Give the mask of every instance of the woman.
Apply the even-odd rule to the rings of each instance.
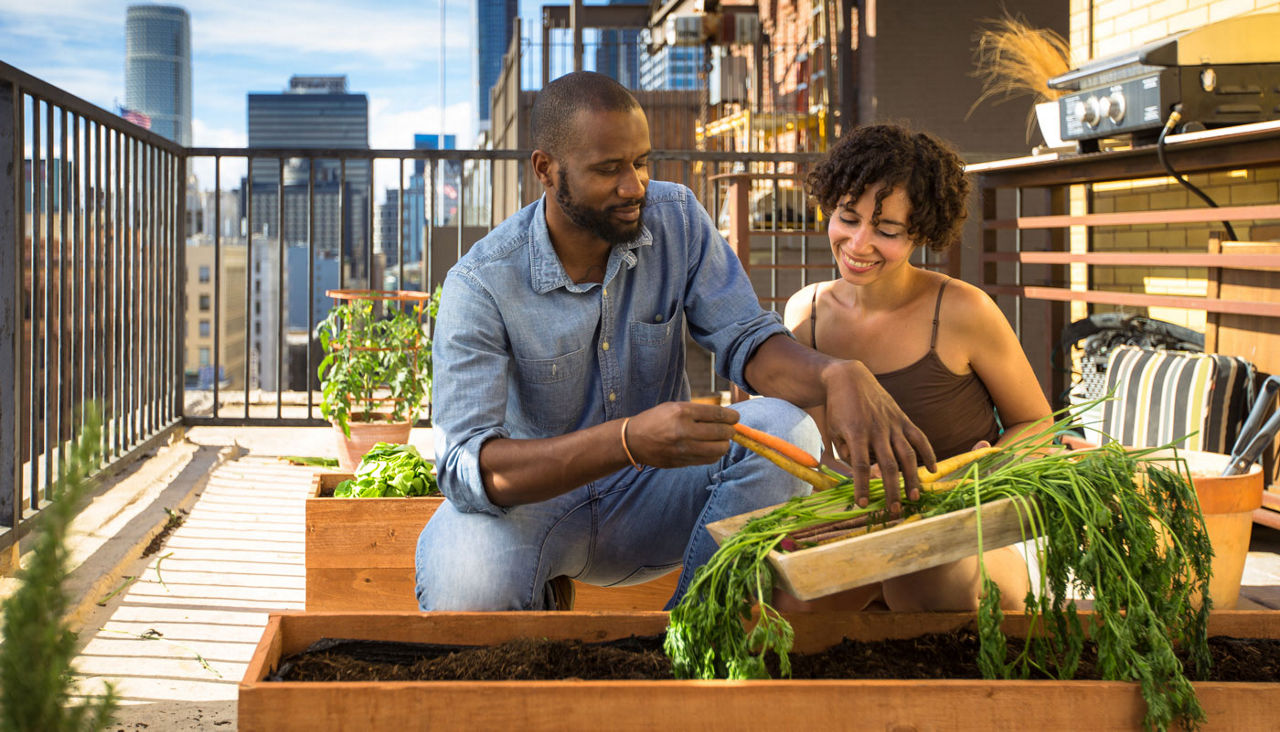
[[[972,285],[913,265],[909,260],[916,248],[943,251],[960,237],[969,189],[960,157],[935,137],[889,125],[859,127],[845,134],[807,179],[809,190],[829,219],[828,234],[840,278],[803,287],[786,303],[785,320],[800,342],[836,357],[861,360],[928,438],[939,460],[984,445],[1006,443],[1050,413],[1049,405],[1011,327],[991,298]],[[865,607],[881,599],[891,610],[975,610],[982,584],[976,556],[816,601],[820,607]],[[986,552],[987,573],[999,583],[1005,608],[1020,608],[1027,589],[1026,563],[1014,546]],[[826,422],[820,408],[811,412],[821,428]]]

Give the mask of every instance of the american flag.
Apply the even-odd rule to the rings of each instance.
[[[139,111],[127,108],[121,107],[120,116],[124,119],[146,129],[151,129],[151,118],[147,115]]]

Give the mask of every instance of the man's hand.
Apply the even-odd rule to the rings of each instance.
[[[822,371],[822,379],[827,391],[825,405],[828,433],[839,455],[852,469],[856,500],[861,507],[867,505],[873,455],[884,481],[886,504],[893,514],[901,511],[899,483],[901,474],[908,499],[918,499],[920,487],[917,465],[921,463],[932,470],[936,468],[935,455],[925,435],[912,423],[864,365],[857,361],[834,362]]]
[[[630,419],[626,429],[626,441],[632,455],[638,463],[660,468],[669,468],[711,463],[719,459],[728,451],[733,433],[733,424],[738,421],[738,413],[733,410],[713,405],[690,402],[666,402],[638,414]]]

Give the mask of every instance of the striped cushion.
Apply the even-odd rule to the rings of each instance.
[[[1254,373],[1253,365],[1241,358],[1221,355],[1144,349],[1132,346],[1117,346],[1109,353],[1106,371],[1106,388],[1115,398],[1104,403],[1101,431],[1125,445],[1136,447],[1157,446],[1179,441],[1180,447],[1228,454],[1252,400]]]

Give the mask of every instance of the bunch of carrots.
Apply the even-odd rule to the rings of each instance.
[[[1164,729],[1177,719],[1190,726],[1205,718],[1174,646],[1188,650],[1189,672],[1198,676],[1208,671],[1207,626],[1209,609],[1208,584],[1212,551],[1184,461],[1166,456],[1168,447],[1134,450],[1111,443],[1096,449],[1066,453],[1053,449],[1051,437],[1069,426],[1070,415],[1059,413],[1059,421],[1034,435],[997,448],[986,448],[941,461],[933,473],[922,469],[920,500],[903,502],[903,522],[1006,498],[1015,500],[1027,539],[1041,535],[1039,585],[1025,597],[1032,628],[1022,648],[1011,649],[1002,631],[999,589],[983,571],[984,589],[977,620],[981,647],[979,664],[986,678],[1073,677],[1087,633],[1070,597],[1093,597],[1094,605],[1088,634],[1096,644],[1099,668],[1107,680],[1137,680],[1147,703],[1146,727]],[[671,612],[665,646],[677,678],[767,678],[766,657],[772,654],[783,677],[791,673],[787,656],[794,638],[791,626],[771,604],[775,576],[768,559],[773,550],[796,551],[882,527],[888,519],[882,479],[872,478],[869,505],[857,507],[852,480],[828,469],[799,448],[748,428],[739,428],[734,440],[819,489],[747,521],[695,575],[682,600]],[[978,557],[982,555],[981,515],[978,511]]]
[[[778,550],[793,551],[836,541],[879,528],[886,528],[921,518],[919,513],[893,519],[883,509],[884,490],[882,480],[872,483],[867,509],[847,518],[825,519],[817,523],[803,524],[788,532],[780,539]],[[850,478],[823,465],[806,451],[782,439],[737,422],[733,441],[764,457],[784,471],[810,484],[819,492],[831,490],[850,483]],[[920,466],[918,471],[922,492],[942,492],[955,487],[958,481],[942,479],[960,471],[976,461],[1000,451],[996,448],[984,447],[939,461],[934,472]],[[833,502],[812,502],[816,515],[827,515],[836,504],[848,502],[841,493]]]

